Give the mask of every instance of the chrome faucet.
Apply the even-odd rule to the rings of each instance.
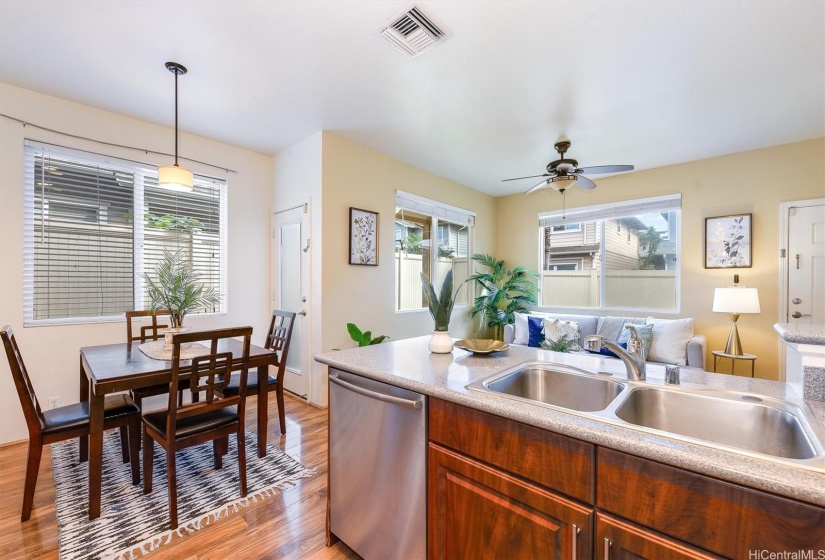
[[[589,336],[585,338],[585,348],[591,351],[598,352],[602,347],[606,347],[615,353],[624,363],[626,367],[628,379],[635,381],[644,381],[646,378],[646,355],[644,344],[638,334],[634,326],[628,324],[624,327],[630,330],[630,337],[628,341],[626,350],[617,344],[601,336],[595,335]]]

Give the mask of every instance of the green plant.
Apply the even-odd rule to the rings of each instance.
[[[524,312],[537,303],[537,284],[533,281],[538,279],[538,273],[519,266],[513,269],[506,269],[504,260],[497,260],[490,255],[477,253],[470,258],[491,270],[487,272],[479,272],[469,277],[467,281],[476,281],[482,289],[482,294],[476,297],[473,304],[472,316],[481,315],[486,327],[492,328],[496,339],[503,340],[503,331],[505,325],[514,323],[515,312]]]
[[[452,269],[447,272],[441,287],[440,297],[436,295],[435,291],[427,276],[422,273],[420,273],[424,294],[427,299],[430,313],[435,323],[434,331],[448,331],[451,314],[453,309],[458,292],[462,285],[453,294],[453,274]]]
[[[373,339],[371,331],[362,332],[354,323],[347,323],[347,329],[350,336],[360,347],[379,344],[389,337],[382,335]]]
[[[576,341],[568,338],[563,335],[559,340],[550,342],[543,340],[541,344],[542,349],[554,351],[559,352],[569,352],[576,345]]]
[[[220,295],[216,293],[213,286],[207,286],[200,282],[200,276],[194,272],[183,250],[173,252],[166,249],[162,258],[154,268],[153,273],[154,279],[148,275],[142,275],[147,282],[147,289],[150,300],[151,310],[166,309],[170,311],[172,327],[182,327],[185,315],[196,310],[210,307],[216,305],[220,302]]]

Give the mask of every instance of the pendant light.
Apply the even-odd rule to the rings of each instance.
[[[158,168],[158,186],[164,189],[181,192],[191,192],[193,189],[193,173],[187,169],[183,168],[178,165],[178,76],[187,73],[187,69],[182,65],[174,62],[166,62],[165,67],[175,75],[175,160],[174,165],[166,166],[162,166]]]

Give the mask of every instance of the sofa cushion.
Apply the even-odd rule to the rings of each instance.
[[[533,347],[541,347],[541,344],[544,339],[544,331],[543,318],[535,316],[528,316],[528,346]]]
[[[646,323],[653,326],[653,336],[648,359],[657,362],[680,365],[686,365],[687,355],[687,344],[693,337],[693,318],[688,318],[672,320],[658,319],[649,316]]]
[[[646,355],[649,354],[652,342],[653,332],[653,325],[643,325],[631,323],[625,323],[625,325],[630,324],[634,326],[638,336],[641,339],[645,349]],[[625,347],[626,348],[630,338],[630,330],[623,327],[620,335],[617,341],[618,345],[624,343]]]
[[[515,344],[528,345],[529,339],[528,314],[515,312],[514,315],[514,323],[513,327],[514,331],[514,337],[512,342]]]
[[[579,344],[580,338],[580,333],[579,324],[574,321],[568,321],[550,318],[543,319],[545,341],[551,344],[556,343],[563,340],[573,342],[570,347],[570,351],[577,351],[581,348]]]
[[[636,325],[646,325],[646,319],[635,317],[617,317],[608,316],[598,318],[597,328],[595,333],[608,339],[616,342],[621,336],[624,329],[624,323],[630,323]]]

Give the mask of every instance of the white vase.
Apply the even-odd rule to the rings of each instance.
[[[180,327],[171,327],[164,330],[164,340],[163,351],[173,351],[173,346],[172,339],[175,334],[183,333],[191,331],[191,326],[184,326]]]
[[[453,342],[448,331],[433,331],[433,333],[428,344],[429,350],[433,353],[438,353],[442,354],[451,353],[453,349]]]

